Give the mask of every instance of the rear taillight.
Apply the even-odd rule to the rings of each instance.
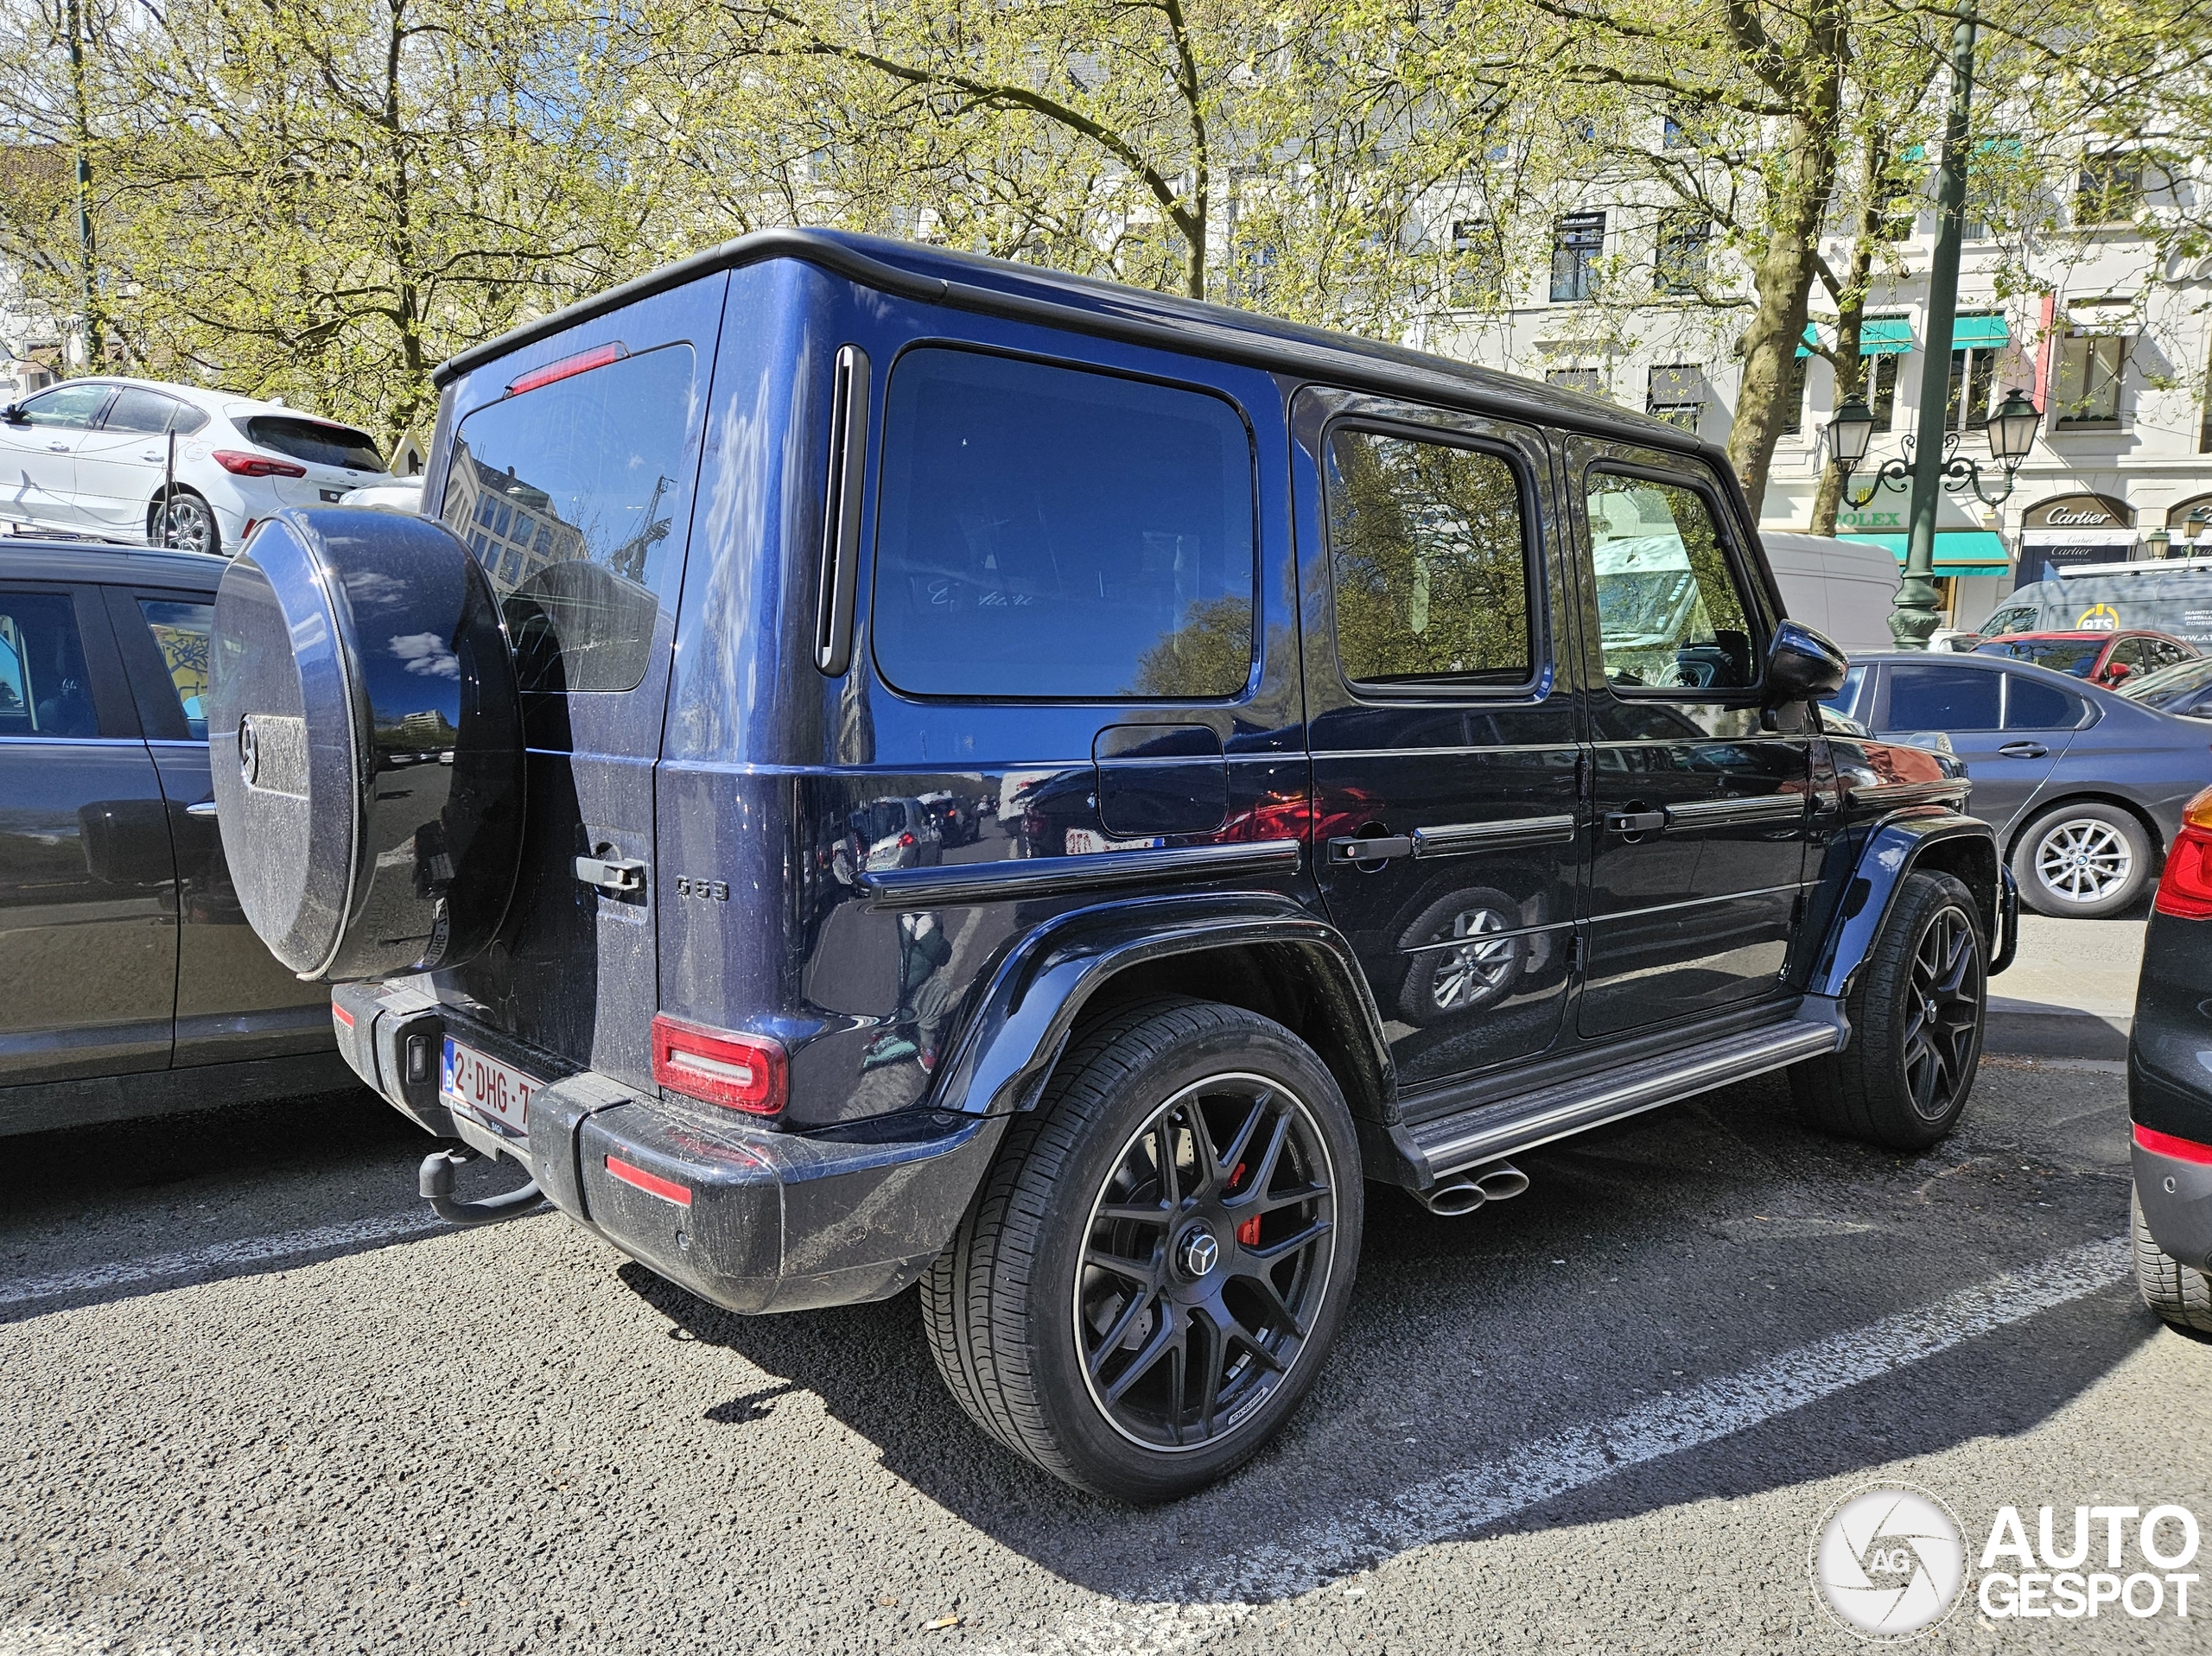
[[[899,836],[899,844],[902,848],[912,848],[917,842],[914,834],[910,831],[902,831]]]
[[[2193,920],[2212,918],[2212,787],[2192,797],[2183,809],[2181,829],[2170,847],[2153,903],[2158,912]]]
[[[215,450],[211,457],[227,472],[241,476],[304,478],[308,473],[302,466],[260,455],[235,451]]]
[[[2139,1146],[2156,1154],[2202,1164],[2212,1164],[2212,1146],[2148,1128],[2138,1124],[2133,1128],[2134,1142]]]
[[[652,1028],[652,1068],[656,1082],[665,1088],[707,1102],[760,1115],[774,1115],[785,1106],[786,1089],[786,1054],[773,1037],[709,1029],[662,1015],[655,1018]]]

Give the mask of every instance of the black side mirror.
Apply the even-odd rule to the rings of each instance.
[[[0,408],[0,421],[10,425],[24,423],[25,418],[18,403],[10,403]]]
[[[1778,624],[1768,652],[1765,698],[1770,705],[1796,701],[1821,699],[1834,694],[1841,686],[1849,663],[1844,650],[1817,631],[1798,622],[1784,620]]]

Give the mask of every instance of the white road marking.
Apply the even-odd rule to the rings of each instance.
[[[238,1273],[241,1267],[274,1264],[316,1253],[354,1251],[408,1240],[452,1228],[422,1209],[328,1226],[226,1241],[0,1284],[0,1313],[46,1300],[73,1298],[116,1289],[174,1280],[181,1283],[211,1272]]]
[[[1192,1648],[1272,1603],[1313,1591],[1402,1552],[1462,1537],[1630,1469],[1716,1442],[2118,1283],[2131,1269],[2125,1237],[2093,1242],[1926,1304],[1781,1354],[1764,1362],[1527,1444],[1510,1460],[1479,1463],[1416,1485],[1387,1501],[1370,1501],[1208,1568],[1203,1579],[1155,1580],[1124,1597],[1103,1597],[1041,1635],[992,1648],[988,1656],[1156,1656]]]

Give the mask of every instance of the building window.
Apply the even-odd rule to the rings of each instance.
[[[1595,293],[1598,259],[1601,255],[1606,215],[1598,212],[1570,214],[1559,220],[1555,225],[1549,296],[1553,301],[1578,301],[1590,300]]]
[[[1892,430],[1901,353],[1890,353],[1873,357],[1869,361],[1866,402],[1874,419],[1874,430],[1879,434]]]
[[[1880,235],[1884,240],[1897,242],[1910,239],[1916,232],[1920,203],[1917,194],[1909,187],[1896,185],[1889,187],[1882,200],[1879,211]]]
[[[2085,335],[2069,333],[2057,344],[2053,405],[2057,426],[2075,428],[2115,424],[2118,421],[2120,396],[2127,340],[2120,335]]]
[[[2143,203],[2144,163],[2139,153],[2119,153],[2086,157],[2078,179],[2075,213],[2075,223],[2084,226],[2128,222]]]
[[[1451,259],[1447,279],[1447,305],[1452,309],[1491,308],[1503,302],[1503,257],[1496,226],[1482,220],[1455,220],[1451,223]]]
[[[1693,434],[1698,430],[1706,403],[1706,389],[1701,367],[1691,364],[1654,366],[1649,371],[1647,406],[1648,414]]]
[[[1662,295],[1694,295],[1707,274],[1708,249],[1712,229],[1710,221],[1696,213],[1669,213],[1661,219],[1657,238],[1654,276],[1655,290]]]
[[[1549,384],[1562,390],[1592,397],[1603,396],[1600,371],[1594,368],[1558,368],[1545,371],[1545,380]]]
[[[1797,435],[1802,433],[1808,368],[1811,358],[1808,355],[1794,356],[1789,365],[1784,392],[1784,406],[1781,429],[1784,435]]]
[[[1964,434],[1980,433],[1984,428],[1992,407],[1999,352],[1993,348],[1968,348],[1952,351],[1947,404],[1946,429]]]

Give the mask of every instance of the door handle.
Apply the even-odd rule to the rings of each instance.
[[[213,819],[218,815],[218,804],[214,800],[211,799],[188,805],[185,809],[187,815],[196,818]]]
[[[1332,838],[1329,842],[1330,859],[1332,863],[1362,863],[1409,857],[1414,852],[1414,841],[1409,835]]]
[[[48,445],[49,449],[54,452],[65,454],[72,452],[71,447],[68,443],[61,441],[50,441]]]
[[[2045,746],[2031,740],[2022,740],[2003,744],[1997,751],[2000,755],[2010,758],[2028,759],[2039,758],[2047,755],[2049,751]]]
[[[142,451],[140,457],[143,460],[149,462],[156,462],[164,460],[166,457],[164,454],[159,451],[150,452]]]
[[[639,860],[614,860],[578,856],[575,860],[575,872],[577,881],[610,893],[625,894],[639,892],[644,889],[645,864]]]
[[[1605,824],[1608,831],[1626,834],[1639,834],[1660,830],[1666,826],[1666,814],[1662,809],[1630,812],[1610,812],[1605,815]]]

